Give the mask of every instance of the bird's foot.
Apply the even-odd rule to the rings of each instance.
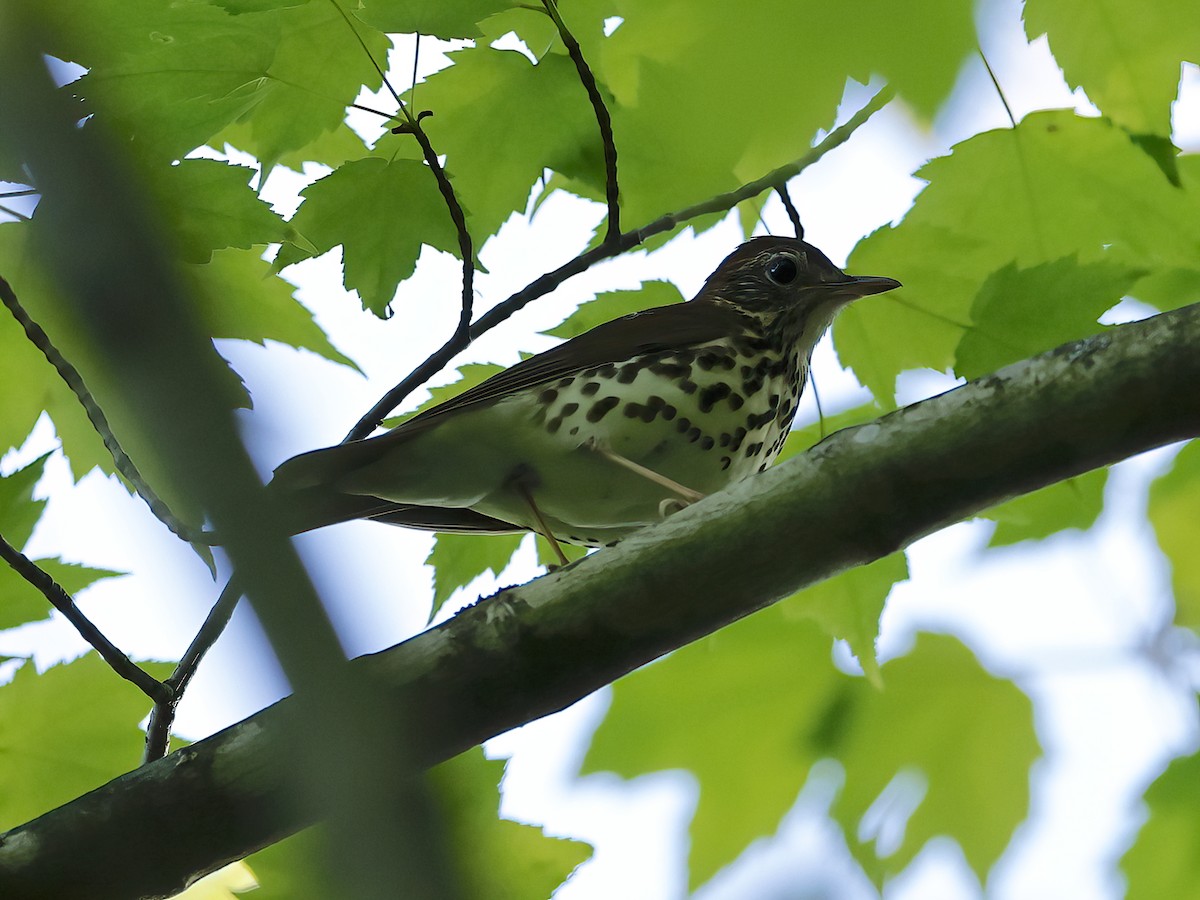
[[[660,518],[665,519],[692,504],[681,498],[667,498],[660,502],[658,507]]]

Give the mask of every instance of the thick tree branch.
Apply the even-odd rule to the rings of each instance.
[[[682,511],[663,524],[522,587],[509,589],[397,647],[354,663],[389,688],[399,704],[421,711],[427,764],[438,762],[505,730],[561,709],[656,657],[846,568],[869,562],[1002,501],[1167,443],[1200,435],[1200,308],[1199,304],[1116,329],[1054,350],[865,425],[838,432],[804,454]],[[286,700],[225,731],[121,778],[0,837],[0,896],[124,898],[162,893],[307,824],[282,812],[277,799],[291,788],[270,755],[271,737],[296,719],[296,705]]]

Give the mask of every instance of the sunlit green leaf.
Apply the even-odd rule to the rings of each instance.
[[[1145,271],[1107,261],[1081,265],[1071,256],[1021,270],[1011,263],[991,274],[982,286],[971,309],[971,327],[960,340],[956,353],[955,370],[958,375],[971,379],[1056,346],[1094,334],[1103,329],[1098,322],[1100,316],[1125,296]]]
[[[147,714],[147,699],[138,689],[115,674],[96,654],[89,654],[74,662],[54,666],[39,675],[31,662],[21,666],[11,682],[0,687],[0,756],[5,762],[0,769],[0,828],[8,829],[84,793],[137,766],[145,739],[137,723]],[[174,667],[164,663],[142,664],[155,678],[166,678]]]
[[[49,454],[45,454],[6,476],[0,476],[0,533],[9,544],[20,550],[28,540],[45,507],[46,500],[33,500],[33,491],[42,477]]]
[[[433,568],[434,586],[433,612],[437,611],[454,592],[485,573],[498,574],[506,567],[524,537],[523,533],[492,535],[479,535],[444,533],[436,535],[433,547],[425,562]]]
[[[1187,14],[1175,0],[1030,0],[1024,7],[1025,30],[1031,39],[1046,32],[1054,56],[1072,87],[1082,87],[1105,114],[1135,133],[1170,135],[1171,102],[1176,98],[1181,76],[1179,60],[1200,60],[1200,16]]]
[[[993,273],[1012,262],[1023,269],[1074,255],[1082,267],[1102,261],[1137,269],[1198,268],[1200,237],[1193,226],[1200,215],[1200,192],[1181,190],[1171,185],[1156,165],[1110,122],[1053,110],[1029,115],[1016,128],[985,132],[957,145],[949,156],[932,161],[918,173],[930,182],[899,226],[882,229],[860,244],[850,260],[849,271],[896,277],[904,288],[851,306],[839,316],[833,330],[840,358],[883,403],[890,403],[895,377],[903,369],[927,367],[940,371],[951,367],[958,344],[971,326],[971,309],[980,290]]]
[[[451,53],[454,65],[430,77],[418,87],[417,105],[435,114],[422,122],[438,152],[446,154],[446,165],[462,204],[468,210],[472,236],[480,243],[496,231],[511,214],[525,210],[532,187],[546,168],[602,184],[600,139],[592,109],[570,60],[550,55],[535,66],[521,53],[480,47]],[[413,137],[402,133],[382,140],[375,152],[385,154],[395,147],[412,147]]]
[[[457,237],[443,200],[427,167],[413,160],[401,159],[390,162],[375,156],[349,162],[304,190],[305,202],[291,222],[321,253],[342,245],[345,287],[360,294],[365,308],[384,316],[400,282],[412,275],[423,243],[450,252],[457,251]]]

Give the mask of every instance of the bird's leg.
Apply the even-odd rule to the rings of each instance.
[[[547,541],[559,559],[561,566],[567,566],[569,562],[559,543],[549,529],[534,499],[532,492],[523,479],[514,479],[513,484],[517,491],[528,505],[534,519],[535,525],[534,530]]]
[[[685,501],[685,506],[703,499],[706,495],[680,484],[672,479],[616,453],[593,442],[589,445],[594,451],[599,453],[607,459],[677,494]]]

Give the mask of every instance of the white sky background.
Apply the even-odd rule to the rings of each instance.
[[[1181,635],[1169,629],[1169,575],[1144,520],[1145,485],[1170,462],[1167,449],[1115,466],[1098,526],[983,555],[989,524],[957,525],[908,549],[912,579],[892,591],[879,645],[883,658],[903,653],[918,629],[960,635],[995,673],[1014,677],[1033,699],[1045,757],[1034,766],[1032,813],[989,878],[988,896],[1000,898],[1107,898],[1122,894],[1107,865],[1131,839],[1140,787],[1172,756],[1196,744],[1194,675],[1154,662],[1178,657]],[[288,270],[303,300],[336,345],[361,364],[368,377],[282,346],[223,342],[220,349],[246,378],[256,405],[241,421],[264,475],[293,453],[336,442],[371,404],[450,334],[457,315],[459,264],[426,248],[415,278],[401,286],[390,322],[376,321],[340,285],[340,260],[332,255]],[[595,842],[597,855],[556,896],[561,900],[680,897],[686,892],[686,830],[697,793],[691,777],[674,771],[626,782],[604,775],[573,781],[573,770],[608,701],[604,690],[566,711],[489,742],[492,755],[515,755],[506,775],[505,814]],[[54,497],[26,552],[132,571],[83,593],[79,604],[119,646],[135,657],[178,658],[218,592],[202,564],[114,482],[93,474],[71,488],[64,460],[55,455],[39,492]],[[966,63],[953,96],[929,134],[894,104],[791,185],[810,240],[840,263],[860,237],[902,216],[923,184],[910,173],[959,139],[1009,122],[980,61]],[[350,653],[357,654],[388,647],[423,628],[431,594],[427,534],[354,522],[298,539]],[[554,342],[536,335],[600,290],[635,287],[644,278],[670,278],[690,297],[741,236],[730,220],[695,239],[687,233],[651,256],[639,253],[597,266],[486,335],[456,361],[516,362],[518,350],[544,350]],[[698,894],[704,899],[796,896],[798,880],[821,895],[844,897],[852,865],[841,839],[819,816],[831,798],[827,781],[813,778],[774,842],[763,842]],[[284,691],[252,616],[242,610],[201,669],[180,711],[179,731],[196,738],[243,718]],[[477,314],[580,250],[602,213],[599,207],[558,194],[531,221],[513,219],[479,254],[490,273],[477,277]],[[1042,40],[1026,45],[1013,0],[987,0],[979,14],[983,47],[1018,118],[1034,109],[1088,104],[1066,88]],[[884,894],[891,900],[979,898],[981,891],[954,845],[936,842]],[[58,616],[0,639],[0,654],[35,654],[39,668],[86,651],[83,641]],[[815,356],[815,376],[827,413],[859,402],[866,394],[838,365],[827,338]],[[1176,116],[1176,144],[1200,151],[1200,76],[1192,66]],[[481,579],[456,598],[461,603],[537,574],[529,544],[500,579]],[[277,169],[264,193],[289,215],[299,189],[326,171],[315,167],[303,177]],[[952,386],[950,378],[925,371],[901,379],[902,401],[911,402]],[[26,447],[3,460],[6,473],[54,445],[52,431],[44,421]],[[412,41],[399,39],[392,70],[410,72]],[[791,231],[777,200],[765,217],[776,234]],[[422,40],[422,67],[438,66],[433,40]],[[853,113],[872,91],[849,90],[846,113]],[[763,872],[777,874],[778,892],[764,888]],[[816,419],[810,396],[799,421]]]

